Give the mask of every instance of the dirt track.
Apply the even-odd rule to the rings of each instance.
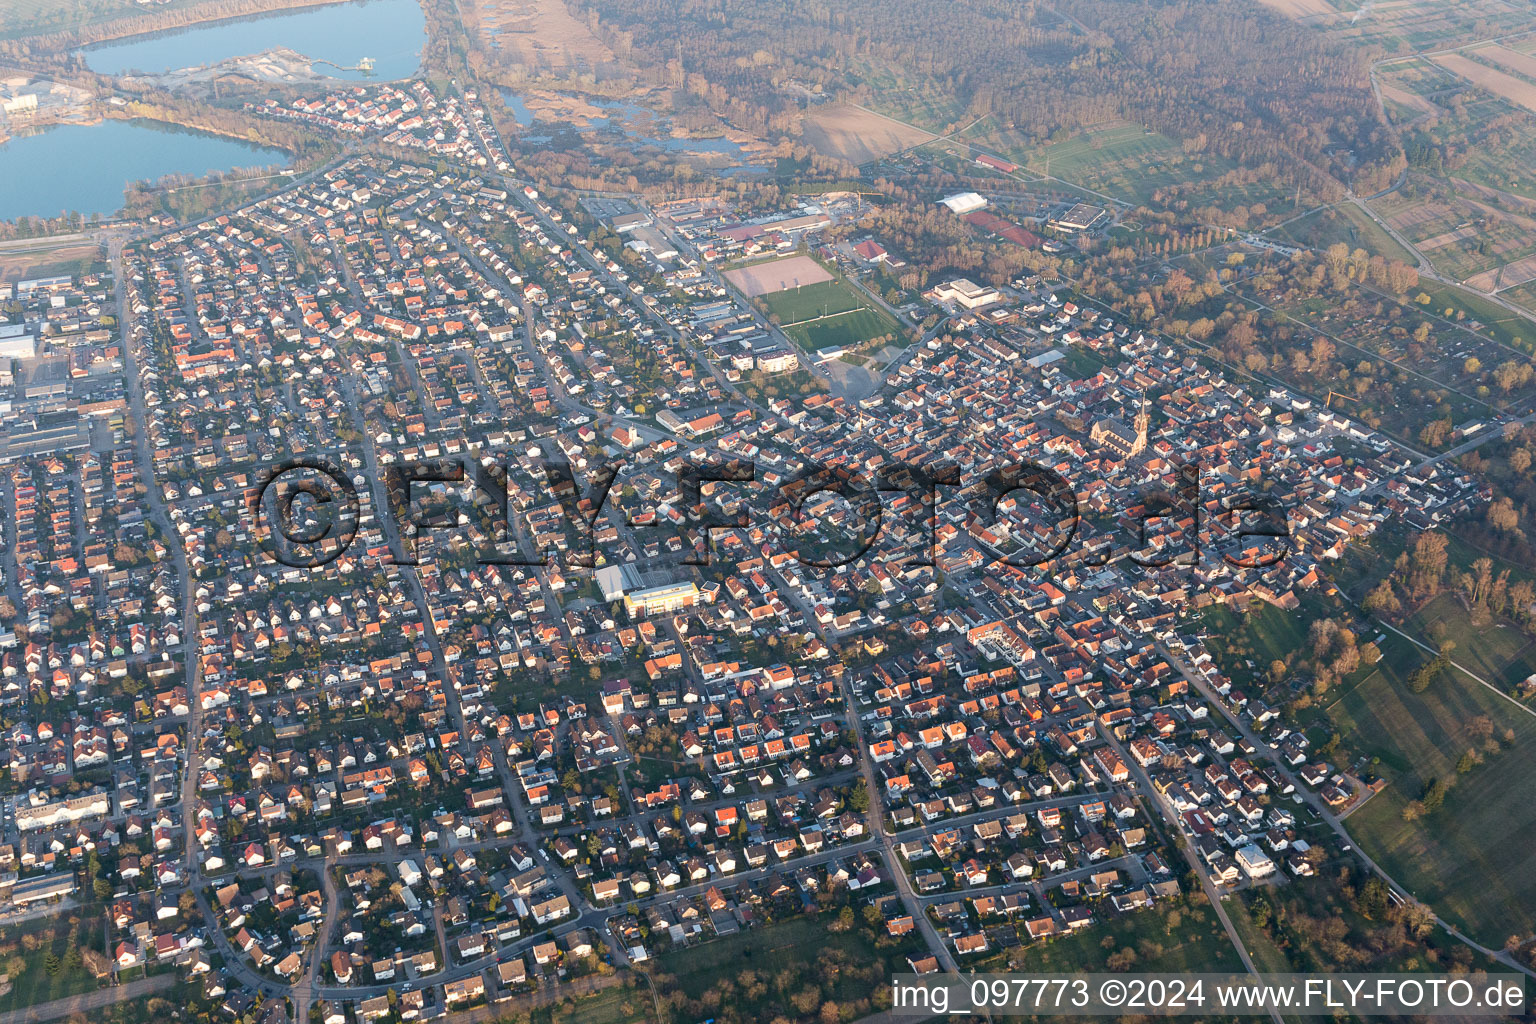
[[[724,276],[748,298],[783,290],[790,287],[810,285],[832,280],[832,275],[822,266],[809,256],[798,255],[728,271]]]

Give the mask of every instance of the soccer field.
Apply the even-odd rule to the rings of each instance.
[[[898,330],[894,321],[882,312],[872,309],[844,282],[834,280],[812,285],[790,289],[763,296],[772,314],[778,318],[784,331],[807,349],[813,351],[834,347],[850,347]]]
[[[840,313],[861,308],[865,306],[848,286],[838,281],[827,281],[821,283],[787,289],[764,296],[772,313],[778,316],[783,324],[788,325],[826,315]]]

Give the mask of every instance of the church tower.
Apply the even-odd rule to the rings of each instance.
[[[1132,454],[1138,454],[1146,448],[1148,441],[1148,434],[1150,423],[1150,418],[1146,408],[1145,394],[1141,399],[1140,409],[1134,420],[1134,427],[1136,434]]]

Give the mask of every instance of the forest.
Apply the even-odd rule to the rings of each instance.
[[[595,14],[605,42],[657,86],[700,95],[721,115],[752,131],[792,130],[809,95],[879,105],[880,97],[864,76],[876,68],[917,90],[955,97],[954,128],[986,116],[1036,139],[1117,118],[1198,143],[1203,150],[1249,166],[1272,160],[1290,182],[1324,195],[1338,195],[1345,186],[1371,191],[1399,174],[1404,159],[1375,108],[1367,72],[1369,52],[1336,43],[1250,0],[1067,0],[1053,8],[1007,0],[834,0],[814,6],[780,0],[574,0],[574,9]]]

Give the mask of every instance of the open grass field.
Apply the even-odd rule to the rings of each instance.
[[[882,983],[887,983],[891,971],[907,969],[903,949],[914,950],[922,945],[918,939],[908,947],[876,948],[863,928],[841,933],[832,932],[825,921],[800,917],[751,929],[682,950],[671,951],[656,958],[656,969],[676,976],[680,990],[694,999],[723,980],[734,982],[742,972],[749,969],[768,979],[787,969],[819,978],[818,956],[834,952],[865,966],[884,965]],[[836,1001],[868,997],[871,991],[863,980],[840,975],[833,983]]]
[[[1500,293],[1500,297],[1506,301],[1516,304],[1526,310],[1536,313],[1536,281],[1529,284],[1507,288]]]
[[[1472,292],[1421,278],[1418,290],[1430,296],[1430,301],[1424,308],[1448,319],[1464,323],[1475,321],[1478,325],[1477,332],[1506,346],[1530,354],[1536,341],[1536,324]]]
[[[0,961],[4,962],[13,987],[12,991],[0,998],[0,1013],[94,991],[100,986],[85,967],[68,959],[71,949],[84,945],[71,923],[78,920],[80,929],[93,928],[95,941],[90,943],[99,949],[103,926],[101,904],[82,909],[72,909],[60,915],[34,919],[0,930]],[[59,965],[51,974],[48,969],[50,957],[57,958]]]
[[[1306,649],[1309,624],[1313,619],[1337,614],[1331,599],[1310,593],[1296,612],[1288,612],[1263,602],[1254,601],[1246,612],[1238,612],[1221,605],[1213,605],[1201,614],[1198,621],[1211,635],[1222,639],[1213,649],[1218,664],[1239,687],[1246,687],[1250,681],[1266,675],[1270,664]]]
[[[525,1019],[531,1024],[649,1024],[656,1021],[654,1003],[648,990],[643,985],[638,988],[619,986],[611,987],[596,993],[571,999],[564,999],[552,1005],[534,1008]],[[485,1019],[492,1020],[499,1019],[493,1016]]]
[[[871,96],[870,105],[898,120],[942,134],[964,115],[964,108],[952,92],[947,92],[925,77],[905,74],[903,70],[872,59],[853,59],[850,68],[850,79],[868,87]]]
[[[808,349],[814,351],[832,348],[849,348],[888,334],[895,328],[891,320],[880,313],[867,307],[813,323],[802,324],[785,330]]]
[[[67,273],[80,274],[100,265],[101,247],[90,241],[57,247],[28,250],[23,243],[17,243],[17,248],[0,248],[0,283],[13,283],[19,280]]]
[[[1440,594],[1411,617],[1403,628],[1434,646],[1444,638],[1455,642],[1454,660],[1501,689],[1507,690],[1536,671],[1536,645],[1511,623],[1499,621],[1483,626],[1474,626],[1461,603],[1451,594]]]
[[[1177,908],[1154,907],[1136,913],[1110,918],[1092,927],[1029,946],[1021,952],[1025,972],[1064,973],[1108,970],[1104,962],[1110,954],[1126,948],[1138,951],[1133,968],[1137,971],[1174,972],[1209,972],[1242,971],[1242,964],[1222,925],[1201,896],[1196,896],[1189,905]]]
[[[1357,682],[1335,691],[1323,712],[1341,735],[1341,748],[1375,757],[1388,787],[1349,816],[1348,826],[1364,850],[1416,896],[1485,944],[1496,947],[1511,933],[1529,934],[1536,925],[1536,878],[1516,851],[1527,849],[1536,830],[1536,803],[1528,798],[1536,779],[1536,719],[1457,672],[1447,672],[1423,693],[1411,693],[1404,681],[1426,656],[1407,642],[1390,636],[1382,645],[1384,658]],[[1496,738],[1513,729],[1513,741],[1466,774],[1458,776],[1455,765],[1462,754],[1485,743],[1475,725],[1480,718],[1491,723]],[[1442,808],[1416,821],[1404,821],[1403,807],[1420,796],[1431,778],[1442,778],[1453,787]]]
[[[746,296],[752,298],[784,290],[814,285],[834,280],[832,273],[810,256],[798,255],[785,258],[766,261],[726,271],[724,275],[728,281]]]
[[[1411,264],[1415,262],[1411,254],[1374,220],[1356,206],[1351,204],[1319,210],[1287,225],[1274,233],[1278,237],[1287,238],[1301,245],[1317,249],[1325,249],[1338,242],[1390,259],[1396,259]]]
[[[825,281],[774,291],[765,298],[772,312],[787,326],[821,317],[844,313],[863,308],[863,304],[848,286],[831,278]]]
[[[991,128],[988,121],[964,137],[965,141],[1022,165],[1028,174],[1045,175],[1095,193],[1090,202],[1103,203],[1103,196],[1130,203],[1157,202],[1159,191],[1175,190],[1177,197],[1195,207],[1211,205],[1224,209],[1263,202],[1277,220],[1289,207],[1294,194],[1281,192],[1268,182],[1237,184],[1223,179],[1235,166],[1225,158],[1209,153],[1187,153],[1180,141],[1149,130],[1140,124],[1118,121],[1092,127],[1059,141],[1041,146],[1013,131]],[[1160,200],[1170,201],[1167,193]]]
[[[1177,141],[1134,124],[1122,122],[1088,129],[1062,141],[1022,153],[1015,152],[1032,172],[1049,174],[1128,201],[1146,201],[1157,188],[1185,181],[1198,175],[1193,165],[1200,164],[1208,170],[1219,162],[1191,160]]]
[[[805,118],[803,133],[804,141],[823,155],[843,158],[854,164],[862,164],[932,140],[936,135],[850,103],[819,108]]]

